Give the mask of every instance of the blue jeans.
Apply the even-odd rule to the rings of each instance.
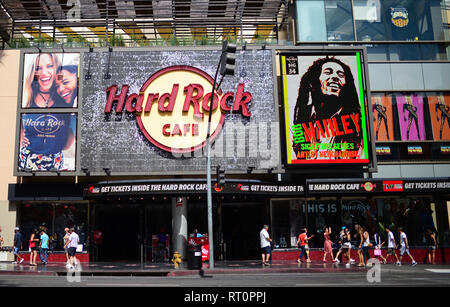
[[[47,263],[47,250],[49,249],[45,248],[40,248],[39,253],[39,255],[41,262],[46,263]]]
[[[300,261],[303,257],[304,256],[305,256],[307,260],[308,258],[306,251],[305,246],[300,246],[301,250],[301,252],[299,256]]]

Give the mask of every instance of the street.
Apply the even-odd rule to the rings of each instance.
[[[269,273],[239,274],[235,273],[229,274],[207,274],[203,277],[198,275],[158,277],[124,276],[77,276],[73,274],[59,276],[37,275],[0,275],[0,287],[6,287],[163,287],[167,288],[180,287],[254,287],[258,288],[269,287],[341,287],[346,286],[363,287],[370,286],[393,287],[399,286],[404,287],[418,286],[423,287],[450,286],[450,266],[431,266],[421,265],[414,267],[407,265],[399,267],[388,265],[380,268],[378,280],[364,271],[360,272],[329,272],[319,273],[315,272],[309,273]]]

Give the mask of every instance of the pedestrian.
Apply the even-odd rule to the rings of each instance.
[[[66,247],[70,235],[69,228],[65,227],[67,228],[64,228],[65,234],[63,238],[64,247],[64,251],[66,256],[66,266],[70,266],[70,260],[68,251],[68,247]]]
[[[363,253],[363,244],[364,240],[363,233],[363,228],[358,224],[356,224],[355,227],[356,234],[355,235],[359,243],[358,242],[358,247],[357,251],[359,262],[357,266],[359,267],[364,266]]]
[[[370,242],[370,237],[368,232],[366,228],[365,227],[361,227],[363,228],[363,239],[362,250],[364,265],[366,265],[370,257],[369,253],[369,249],[372,245]]]
[[[395,250],[397,247],[394,236],[392,232],[389,227],[385,227],[385,230],[387,234],[388,248],[387,252],[386,261],[387,262],[389,258],[389,256],[395,256],[396,260],[395,264],[399,266],[400,262]],[[382,244],[383,245],[385,242],[382,243]]]
[[[33,229],[30,238],[29,246],[30,248],[30,265],[32,266],[36,266],[37,250],[38,246],[39,238],[38,239],[39,234],[37,229]]]
[[[79,241],[79,237],[74,228],[70,228],[69,232],[71,234],[70,235],[67,242],[66,243],[65,247],[67,247],[70,261],[70,269],[72,269],[77,265],[76,252],[78,245]]]
[[[437,247],[437,241],[435,236],[432,230],[428,228],[425,234],[425,235],[427,247],[427,251],[428,263],[433,264],[435,264],[435,254]]]
[[[166,233],[164,228],[160,228],[160,230],[158,234],[157,233],[158,244],[157,242],[158,252],[158,257],[161,262],[164,262],[165,258],[166,260],[167,252],[167,241],[168,237]]]
[[[260,232],[260,244],[262,255],[262,265],[270,265],[269,261],[271,252],[271,244],[272,240],[269,235],[268,231],[269,227],[268,225],[264,225],[262,230]]]
[[[351,262],[351,254],[350,256],[351,248],[351,237],[350,232],[347,227],[343,229],[342,241],[342,245],[336,256],[335,261],[335,262],[339,263],[340,262],[338,259],[338,258],[341,253],[345,254],[348,260],[346,261],[348,261],[346,265],[349,266]]]
[[[4,240],[1,234],[2,230],[0,226],[0,248],[3,247],[4,241]]]
[[[310,237],[307,236],[307,228],[303,228],[301,231],[301,233],[298,237],[298,239],[296,245],[301,247],[301,252],[297,260],[298,263],[300,263],[304,260],[302,260],[303,256],[305,256],[307,264],[308,263],[312,262],[311,261],[309,258],[309,250],[308,241],[315,236],[313,235]]]
[[[47,253],[49,246],[49,238],[47,234],[46,233],[46,227],[42,227],[41,225],[39,251],[39,255],[41,262],[43,265],[47,265]]]
[[[20,232],[20,231],[19,227],[15,227],[14,231],[15,231],[14,237],[13,250],[14,258],[15,258],[13,263],[20,263],[20,264],[25,260],[19,255],[19,251],[22,247],[22,235]]]
[[[400,257],[399,264],[400,266],[402,261],[403,255],[406,253],[408,255],[412,262],[412,266],[418,265],[417,264],[417,263],[414,259],[411,254],[410,254],[408,241],[406,233],[404,232],[402,227],[399,227],[398,229],[400,236]]]
[[[326,262],[326,256],[328,253],[331,257],[332,262],[334,262],[333,251],[332,246],[332,242],[330,238],[331,236],[331,227],[324,229],[324,249],[323,262]]]
[[[381,248],[384,243],[381,242],[381,237],[378,231],[376,233],[375,231],[374,238],[375,245],[374,254],[375,258],[380,257],[382,260],[384,265],[385,263],[386,265],[386,258],[383,257]]]

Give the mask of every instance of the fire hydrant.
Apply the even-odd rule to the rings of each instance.
[[[174,263],[175,269],[178,269],[179,267],[179,265],[182,261],[180,253],[179,253],[176,251],[175,250],[172,261]]]

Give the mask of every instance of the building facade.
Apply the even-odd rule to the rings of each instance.
[[[82,5],[77,12],[58,4],[30,4],[6,0],[2,8],[1,100],[6,114],[1,135],[4,150],[0,223],[6,246],[12,244],[13,227],[19,226],[25,237],[45,222],[56,256],[62,249],[63,227],[75,227],[80,236],[85,261],[121,260],[155,261],[155,236],[162,230],[169,235],[169,250],[185,254],[190,232],[208,233],[206,172],[209,101],[214,96],[210,127],[213,182],[213,235],[215,259],[259,259],[259,230],[267,223],[274,242],[273,259],[296,259],[296,241],[302,227],[315,235],[309,246],[318,250],[323,247],[323,229],[331,226],[336,236],[341,226],[365,225],[371,234],[384,232],[385,227],[402,227],[417,250],[425,246],[427,229],[436,232],[441,252],[438,259],[445,261],[449,244],[450,176],[450,80],[448,2],[435,0],[423,1],[398,0],[266,1],[228,1],[225,7],[209,1],[198,1],[190,7],[176,0],[159,7],[152,1],[98,1]],[[352,84],[355,102],[346,114],[333,98],[323,108],[315,104],[315,94],[302,88],[313,64],[324,58],[334,58],[345,74],[327,85],[333,96],[340,96],[345,84]],[[235,75],[214,79],[221,55],[221,40],[237,41]],[[218,169],[225,171],[226,183],[219,186],[215,176]],[[214,84],[219,84],[216,95],[211,95]],[[80,11],[78,23],[73,18]]]

